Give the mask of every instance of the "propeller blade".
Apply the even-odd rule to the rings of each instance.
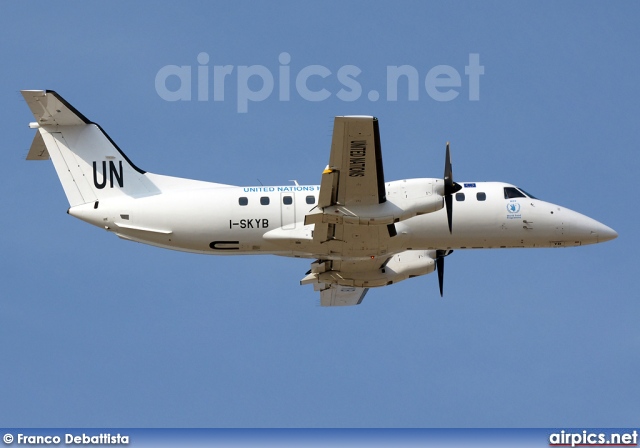
[[[450,157],[450,145],[447,141],[446,148],[445,166],[444,173],[445,195],[450,194],[450,190],[453,183],[452,168]]]
[[[444,270],[444,258],[454,252],[451,250],[436,250],[436,256],[435,261],[436,265],[436,269],[438,273],[439,288],[441,297],[443,297]]]
[[[451,234],[452,232],[452,209],[453,199],[451,195],[446,195],[445,198],[446,211],[447,215],[448,227]]]
[[[443,292],[444,270],[444,256],[440,255],[439,253],[444,251],[437,250],[438,255],[435,260],[436,262],[436,267],[438,274],[439,288],[441,297],[443,297]]]
[[[462,189],[462,186],[453,181],[452,167],[450,155],[450,145],[447,141],[446,148],[444,176],[444,195],[446,207],[448,226],[451,234],[452,232],[452,195]]]

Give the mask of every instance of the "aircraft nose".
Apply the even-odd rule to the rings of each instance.
[[[589,244],[605,242],[616,238],[618,234],[615,230],[587,216],[574,212],[571,220],[573,223],[574,231],[576,232],[576,236],[581,235],[582,244]]]
[[[618,233],[613,229],[603,224],[598,222],[598,226],[596,230],[598,237],[598,242],[604,242],[612,240],[618,237]]]

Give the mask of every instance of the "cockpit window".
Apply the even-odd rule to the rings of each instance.
[[[525,194],[527,196],[532,199],[537,199],[536,197],[530,194],[524,190],[520,188],[518,189]]]
[[[504,198],[506,199],[522,197],[528,197],[532,199],[537,199],[536,197],[530,194],[524,190],[520,188],[510,187],[504,187]]]
[[[513,198],[526,197],[526,195],[514,187],[504,187],[504,198],[507,199]]]

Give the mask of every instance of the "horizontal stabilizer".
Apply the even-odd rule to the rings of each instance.
[[[28,160],[49,160],[50,156],[42,136],[40,132],[36,132],[31,146],[26,158]]]
[[[49,90],[45,91],[41,90],[23,90],[21,92],[30,109],[40,126],[59,126],[80,125],[90,123],[88,119],[67,102],[54,91]]]

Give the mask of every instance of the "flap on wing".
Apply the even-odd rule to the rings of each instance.
[[[325,207],[335,205],[370,205],[383,203],[386,199],[378,122],[377,118],[369,116],[345,116],[335,118],[329,166],[323,172],[319,197],[319,207]]]
[[[329,287],[321,291],[321,306],[348,306],[360,304],[368,291],[368,288],[350,287],[333,284]]]

